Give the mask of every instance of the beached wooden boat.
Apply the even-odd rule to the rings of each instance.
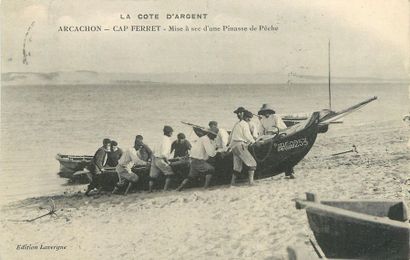
[[[306,120],[301,121],[289,127],[285,130],[276,135],[261,136],[260,140],[264,141],[248,147],[257,162],[257,168],[255,172],[255,179],[267,178],[284,172],[289,173],[293,173],[293,167],[299,163],[310,150],[315,142],[317,136],[324,128],[327,132],[328,125],[335,119],[336,120],[376,99],[376,97],[374,97],[342,111],[338,112],[328,111],[327,113],[319,112],[315,112]],[[233,157],[231,152],[226,155],[217,157],[212,159],[212,163],[215,167],[216,173],[212,181],[213,185],[229,184],[232,174]],[[176,187],[187,175],[189,170],[189,160],[177,160],[171,163],[176,175],[173,181]],[[191,125],[195,133],[199,136],[206,134],[202,128],[195,125]],[[247,170],[245,166],[239,180],[247,178]],[[195,186],[198,183],[192,182],[191,185]],[[145,169],[145,175],[150,169]],[[144,179],[140,182],[144,183]],[[146,188],[146,185],[141,186]]]
[[[255,179],[267,178],[283,172],[292,172],[294,166],[308,153],[315,141],[317,135],[317,131],[319,120],[319,113],[314,113],[310,119],[302,123],[288,129],[285,134],[265,140],[265,143],[259,146],[253,146],[249,148],[251,152],[255,157],[258,163],[257,169],[255,173]],[[216,157],[212,162],[214,165],[217,173],[212,180],[213,185],[221,185],[229,183],[232,175],[233,155],[230,153],[223,157]],[[189,160],[184,159],[182,160],[172,160],[171,164],[176,174],[173,181],[175,187],[186,177],[189,171]],[[114,168],[109,168],[104,174],[112,177],[111,181],[106,177],[104,181],[104,185],[108,190],[112,188],[118,180]],[[136,187],[139,189],[146,189],[148,180],[149,167],[142,167],[139,171],[141,179],[140,184]],[[72,179],[86,179],[82,177],[87,173],[83,169],[79,169],[80,174],[72,174]],[[242,179],[247,179],[245,166],[242,175]],[[192,181],[191,186],[195,186],[202,182],[200,181],[197,183]],[[201,135],[200,129],[195,130]]]
[[[84,155],[69,155],[57,154],[56,157],[60,164],[60,167],[59,176],[65,178],[71,178],[75,172],[83,170],[87,164],[88,165],[91,161],[93,157],[94,156]]]
[[[289,173],[293,173],[293,167],[298,164],[311,149],[316,139],[318,133],[326,132],[330,123],[337,121],[344,116],[353,112],[378,98],[373,97],[348,108],[337,112],[326,110],[312,113],[310,117],[305,120],[301,120],[297,123],[290,126],[279,134],[272,136],[265,136],[261,138],[265,142],[260,146],[255,145],[248,147],[257,162],[257,168],[255,174],[255,178],[257,179],[270,177],[284,172]],[[232,155],[221,162],[219,166],[228,176],[232,175]],[[199,136],[206,134],[200,127],[193,126],[195,133]],[[226,177],[225,181],[230,178]]]
[[[248,148],[258,163],[256,172],[255,173],[255,179],[267,178],[283,172],[289,173],[293,172],[293,167],[308,153],[315,141],[318,133],[319,121],[319,112],[314,112],[309,119],[304,121],[285,130],[279,135],[261,137],[265,141],[260,145],[253,145]],[[216,160],[217,169],[218,174],[225,184],[230,180],[232,173],[232,153],[227,156]],[[193,127],[194,132],[200,137],[206,133],[201,128]],[[244,169],[244,175],[247,169]]]
[[[296,200],[296,208],[300,209],[305,208],[310,227],[318,244],[326,257],[331,258],[366,259],[410,259],[410,226],[408,223],[408,216],[406,204],[402,201],[371,200],[333,200],[319,201],[314,194],[307,194],[307,200]]]

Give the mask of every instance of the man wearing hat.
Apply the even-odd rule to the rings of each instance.
[[[239,107],[234,111],[232,112],[235,113],[240,121],[241,119],[242,121],[244,114],[244,112],[247,110],[243,107]]]
[[[204,189],[208,188],[212,177],[215,171],[215,169],[208,161],[211,157],[215,157],[217,153],[216,148],[211,142],[216,138],[217,134],[210,129],[206,129],[207,134],[201,137],[193,143],[190,156],[191,160],[190,170],[187,178],[182,181],[181,185],[177,189],[177,191],[181,191],[190,181],[201,176],[201,175],[205,175],[205,180]]]
[[[150,173],[149,190],[151,193],[154,184],[154,180],[158,178],[161,174],[165,175],[166,179],[164,187],[164,191],[169,189],[168,188],[171,180],[171,176],[175,174],[172,169],[168,160],[171,156],[171,151],[172,141],[171,137],[173,133],[173,130],[171,126],[165,125],[163,129],[164,134],[162,138],[161,143],[154,149],[153,158],[151,165]]]
[[[215,121],[210,121],[208,125],[209,125],[209,129],[215,133],[217,133],[217,135],[213,142],[216,147],[216,150],[220,152],[224,152],[227,151],[227,147],[229,136],[228,132],[224,129],[220,128],[218,128],[218,123]]]
[[[252,112],[248,111],[242,107],[240,107],[233,112],[237,114],[239,121],[235,124],[229,137],[229,147],[232,151],[233,155],[233,173],[231,181],[231,185],[235,184],[237,176],[242,171],[243,163],[249,167],[249,184],[253,184],[254,174],[257,164],[255,160],[249,151],[248,146],[256,142],[251,133],[249,123],[245,120],[249,120],[252,116]]]
[[[259,135],[267,135],[275,133],[279,128],[279,131],[286,129],[287,127],[281,118],[281,117],[277,116],[274,111],[269,104],[263,104],[259,111],[258,112],[260,123]]]

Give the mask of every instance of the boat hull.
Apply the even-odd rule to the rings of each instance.
[[[323,201],[319,203],[297,201],[297,204],[305,206],[309,225],[320,248],[328,258],[359,259],[409,259],[410,255],[410,227],[407,222],[407,208],[403,202],[399,201]]]
[[[288,135],[274,139],[267,143],[259,147],[253,147],[249,149],[257,161],[257,167],[256,174],[257,178],[266,178],[285,172],[291,172],[294,166],[298,164],[306,155],[310,150],[315,142],[318,132],[319,113],[314,113],[304,126],[298,131],[293,132]]]
[[[260,146],[253,146],[248,149],[257,161],[257,168],[255,172],[255,179],[267,178],[285,172],[292,172],[294,166],[300,162],[309,151],[313,145],[317,137],[318,129],[319,113],[314,113],[311,118],[303,124],[299,124],[289,131],[287,135],[282,135],[270,139]],[[233,171],[233,156],[231,152],[223,156],[219,155],[209,161],[215,168],[215,174],[212,179],[212,185],[222,185],[229,184]],[[172,182],[175,188],[182,180],[187,177],[189,170],[189,160],[171,162],[171,165],[175,173]],[[139,183],[136,188],[139,189],[146,189],[148,180],[149,168],[137,171],[140,178]],[[110,171],[105,172],[114,178],[109,184],[103,184],[107,187],[113,187],[118,180],[116,174]],[[239,182],[247,179],[247,167],[245,166],[238,179]],[[203,177],[197,180],[193,180],[189,186],[203,185]],[[199,136],[204,134],[198,129],[194,129]],[[164,180],[160,179],[158,182],[160,187]]]
[[[63,178],[72,178],[74,173],[82,170],[91,162],[92,156],[82,156],[64,155],[58,154],[56,157],[60,164],[60,169],[58,173],[59,176]]]

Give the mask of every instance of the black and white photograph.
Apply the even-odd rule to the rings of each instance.
[[[252,259],[275,260],[346,259],[410,259],[410,2],[405,0],[362,0],[352,1],[330,0],[254,0],[250,1],[184,0],[2,0],[1,4],[0,171],[0,259]]]

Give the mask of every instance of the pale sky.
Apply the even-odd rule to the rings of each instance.
[[[327,40],[331,41],[332,72],[335,76],[398,78],[409,78],[409,1],[392,0],[344,1],[340,0],[308,1],[222,1],[218,0],[198,1],[179,1],[162,0],[130,1],[72,0],[68,1],[46,0],[41,1],[3,0],[1,27],[2,72],[42,72],[88,70],[103,72],[154,73],[268,73],[285,75],[290,72],[309,75],[327,75]],[[166,26],[170,25],[211,26],[232,25],[236,26],[273,25],[280,27],[277,32],[260,32],[176,33],[168,32],[150,33],[122,32],[78,33],[58,32],[59,25],[99,25],[109,28],[117,24],[145,24]],[[167,20],[163,17],[167,13],[208,13],[207,20],[183,21]],[[135,18],[137,13],[160,13],[161,20],[141,21]],[[32,55],[27,58],[29,64],[23,64],[23,45],[26,32],[33,21],[34,25],[29,34],[30,41],[26,39],[26,49]],[[123,21],[118,18],[121,13],[133,16],[131,21]]]

